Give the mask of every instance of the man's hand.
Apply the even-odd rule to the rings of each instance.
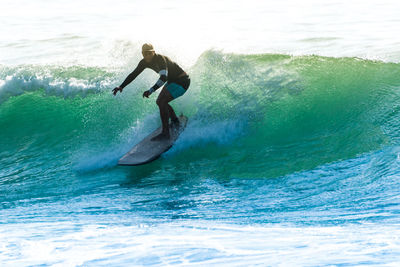
[[[116,95],[119,90],[122,94],[123,88],[119,87],[117,87],[112,90],[114,97]]]
[[[143,95],[143,99],[144,97],[148,98],[150,96],[151,92],[148,90],[144,92]]]

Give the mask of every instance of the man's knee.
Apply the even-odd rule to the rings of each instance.
[[[172,97],[166,88],[165,86],[162,91],[160,93],[156,101],[157,105],[160,107],[167,106],[170,101],[174,99]]]
[[[169,103],[168,102],[163,100],[163,99],[159,97],[158,99],[157,97],[156,104],[160,107],[165,106]]]

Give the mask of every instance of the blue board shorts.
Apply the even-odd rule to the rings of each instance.
[[[171,96],[175,99],[183,95],[186,91],[181,85],[174,83],[168,83],[166,87],[169,92],[170,92]]]
[[[167,90],[170,92],[171,96],[175,99],[181,96],[186,92],[189,87],[190,83],[190,79],[189,76],[186,75],[181,77],[180,78],[173,82],[168,82],[166,86]]]

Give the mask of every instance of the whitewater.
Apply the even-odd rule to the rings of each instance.
[[[0,265],[5,266],[375,266],[398,266],[400,259],[400,70],[399,4],[395,1],[291,1],[270,2],[258,1],[124,1],[7,1],[1,3],[0,33]],[[147,165],[134,167],[117,166],[118,159],[160,124],[155,95],[146,100],[141,95],[159,78],[156,73],[146,70],[120,94],[113,96],[111,92],[134,69],[141,58],[140,49],[143,42],[152,42],[157,52],[168,56],[182,66],[191,78],[191,86],[185,95],[172,102],[175,110],[188,116],[190,122],[174,146],[159,159]]]

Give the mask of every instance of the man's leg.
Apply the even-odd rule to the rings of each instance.
[[[168,83],[167,87],[166,85],[168,91],[173,97],[173,99],[175,99],[183,95],[186,91],[183,86],[175,83]],[[171,118],[172,125],[175,127],[179,127],[179,120],[174,111],[172,107],[168,104],[169,113],[169,117]],[[189,80],[188,85],[190,82]]]
[[[156,102],[159,107],[161,120],[162,124],[162,133],[152,139],[154,141],[159,140],[168,139],[170,138],[168,121],[170,116],[174,116],[176,117],[175,113],[172,108],[168,103],[174,99],[165,86],[164,86],[158,97]]]
[[[174,121],[178,120],[178,119],[176,115],[176,114],[171,106],[171,105],[168,104],[169,118],[172,120],[170,121]]]

